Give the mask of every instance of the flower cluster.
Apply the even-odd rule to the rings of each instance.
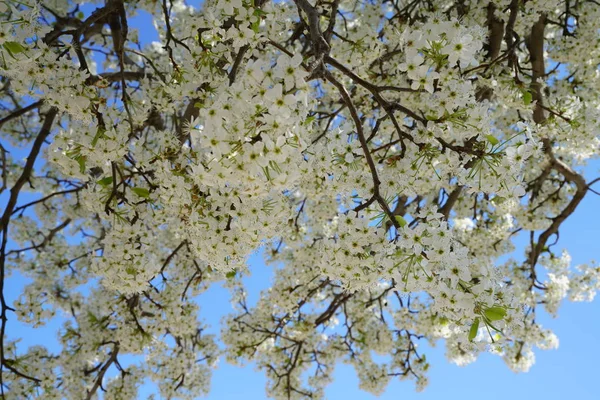
[[[380,395],[393,377],[414,380],[419,391],[427,385],[429,364],[418,342],[445,339],[447,359],[463,366],[485,351],[501,356],[514,371],[527,371],[535,360],[534,349],[556,348],[559,339],[534,318],[540,306],[555,317],[563,300],[591,301],[600,287],[600,269],[593,264],[573,267],[568,252],[557,253],[552,240],[595,184],[580,169],[600,154],[600,76],[592,59],[600,53],[597,26],[600,10],[590,2],[528,1],[457,4],[409,2],[404,6],[347,0],[330,2],[290,1],[206,0],[199,9],[182,1],[109,1],[93,10],[69,0],[0,2],[0,75],[2,198],[6,189],[9,198],[0,218],[3,278],[22,275],[30,280],[12,306],[2,297],[2,362],[0,398],[90,398],[133,398],[148,377],[162,398],[191,398],[208,393],[211,370],[221,356],[234,363],[253,362],[268,376],[267,394],[275,398],[322,398],[339,361],[355,367],[362,389]],[[232,292],[232,310],[225,318],[219,339],[199,320],[198,296],[219,281]],[[39,345],[24,350],[8,333],[14,310],[20,321],[34,327],[58,321],[60,348],[53,353]],[[248,259],[259,250],[274,266],[274,280],[252,305],[243,280],[253,270]],[[155,41],[148,43],[135,15],[142,10],[154,15]],[[513,239],[520,233],[532,239],[520,250]]]

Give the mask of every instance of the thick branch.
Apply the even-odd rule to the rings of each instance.
[[[85,400],[91,400],[97,390],[101,385],[105,374],[110,367],[117,359],[118,354],[119,350],[119,344],[117,343],[114,348],[109,358],[102,367],[98,374],[96,379],[92,388],[88,391]]]
[[[40,131],[33,144],[29,155],[27,159],[21,175],[10,190],[10,196],[0,222],[0,228],[2,232],[2,239],[0,251],[0,303],[1,307],[0,322],[0,361],[2,361],[2,367],[0,367],[0,390],[3,398],[3,380],[2,376],[5,363],[4,346],[4,341],[7,317],[6,314],[7,310],[11,309],[7,304],[4,295],[5,265],[6,259],[6,248],[8,240],[8,227],[12,213],[16,205],[21,189],[31,176],[36,161],[40,151],[46,139],[50,134],[53,123],[58,113],[57,109],[53,107],[47,113]]]
[[[540,123],[544,121],[545,117],[543,105],[543,95],[541,90],[542,86],[541,80],[545,75],[544,52],[544,33],[546,21],[545,14],[542,14],[531,30],[531,34],[526,42],[529,50],[532,69],[532,81],[530,86],[532,90],[532,97],[536,104],[534,111],[533,118],[536,123]]]
[[[0,120],[0,128],[7,122],[11,120],[19,117],[27,113],[28,112],[38,108],[42,105],[43,101],[41,100],[27,106],[14,111],[10,114]]]

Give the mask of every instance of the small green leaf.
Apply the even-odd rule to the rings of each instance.
[[[533,99],[531,92],[527,91],[524,91],[523,94],[523,100],[525,105],[530,105]]]
[[[133,187],[132,190],[134,193],[140,197],[145,198],[149,198],[149,190],[145,188],[135,187]]]
[[[494,307],[487,308],[484,312],[485,317],[491,321],[496,321],[504,319],[506,315],[506,309],[502,307],[498,306],[494,306]]]
[[[85,16],[83,12],[81,12],[81,11],[77,13],[76,16],[78,19],[83,20],[84,20]]]
[[[79,165],[79,169],[81,173],[85,173],[86,171],[86,158],[87,157],[80,155],[74,158],[76,160]]]
[[[103,178],[97,181],[98,184],[102,186],[106,186],[112,184],[113,180],[113,178],[112,176],[108,176],[108,177]]]
[[[497,196],[493,198],[492,201],[493,204],[501,204],[505,202],[506,200],[506,198],[499,196]]]
[[[266,167],[262,167],[263,171],[264,172],[266,177],[269,182],[270,180],[271,182],[272,178],[269,171],[269,167],[268,166]]]
[[[476,318],[470,328],[468,337],[469,341],[471,341],[472,342],[476,336],[479,328],[479,324],[480,320],[479,318]]]
[[[105,132],[106,131],[100,128],[99,128],[91,143],[92,147],[96,147],[95,146],[100,138],[101,139],[104,136]]]
[[[260,21],[260,19],[251,24],[251,29],[257,34],[259,33]]]
[[[400,226],[401,227],[405,227],[403,226],[407,225],[407,221],[401,216],[397,215],[399,216],[395,216],[396,221],[397,221]]]
[[[4,48],[12,55],[18,54],[24,52],[25,52],[26,48],[19,43],[17,42],[12,41],[8,41],[3,44]]]
[[[99,321],[97,317],[90,311],[87,312],[88,319],[91,324],[97,324]]]
[[[234,270],[230,271],[226,273],[226,277],[227,279],[231,279],[235,277],[236,276],[236,272],[237,271]]]
[[[499,144],[499,140],[495,137],[492,135],[486,135],[486,139],[494,146],[498,144]]]

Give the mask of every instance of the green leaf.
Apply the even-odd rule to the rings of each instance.
[[[397,221],[400,226],[401,227],[405,227],[403,226],[407,225],[407,221],[401,216],[397,215],[399,216],[395,216],[396,221]]]
[[[480,320],[479,318],[476,318],[470,328],[468,337],[469,341],[471,341],[472,342],[476,336],[479,328],[479,324]]]
[[[262,167],[263,171],[264,172],[266,177],[269,182],[270,180],[271,182],[272,178],[269,171],[269,167],[268,166],[266,167]]]
[[[230,271],[226,273],[226,277],[227,279],[231,279],[235,277],[236,276],[236,272],[237,271],[234,270]]]
[[[260,21],[260,19],[251,24],[251,29],[257,34],[259,33]]]
[[[494,146],[498,144],[499,144],[499,140],[495,137],[492,135],[486,135],[486,139]]]
[[[62,336],[63,339],[68,340],[78,335],[76,331],[75,330],[71,328],[67,328],[65,332]]]
[[[89,322],[93,325],[98,324],[99,321],[97,317],[90,311],[89,310],[87,314]]]
[[[502,307],[498,306],[494,306],[494,307],[487,308],[484,312],[485,317],[491,321],[496,321],[504,319],[506,315],[506,309]]]
[[[106,186],[112,184],[113,180],[113,178],[112,176],[108,176],[108,177],[103,178],[97,181],[98,184],[102,186]]]
[[[3,47],[13,56],[16,54],[18,54],[26,51],[26,48],[19,43],[17,42],[12,41],[8,41],[3,44]]]
[[[100,128],[99,128],[91,143],[92,147],[95,147],[99,139],[103,137],[106,131]]]
[[[135,187],[134,186],[131,190],[138,196],[144,198],[149,198],[149,190],[145,188]]]
[[[81,11],[77,13],[76,16],[78,19],[83,20],[84,20],[85,16],[83,12],[81,12]]]
[[[79,169],[81,173],[85,173],[86,171],[86,157],[81,155],[79,155],[74,158],[77,162],[79,165]]]
[[[533,99],[531,92],[527,91],[524,91],[523,94],[523,100],[525,105],[530,105]]]
[[[492,201],[493,204],[501,204],[505,202],[506,200],[506,198],[499,196],[497,196],[493,198]]]

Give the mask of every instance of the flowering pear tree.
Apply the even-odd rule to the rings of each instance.
[[[182,0],[83,0],[0,0],[1,297],[0,398],[134,399],[142,382],[153,381],[161,398],[192,398],[209,392],[211,370],[221,358],[234,363],[253,362],[268,377],[267,396],[279,399],[322,398],[335,366],[342,361],[355,367],[362,389],[378,395],[394,377],[413,380],[418,390],[426,387],[428,363],[418,344],[445,341],[447,359],[460,365],[473,362],[482,351],[497,354],[515,371],[527,371],[534,362],[533,348],[556,348],[558,339],[535,319],[542,309],[554,316],[562,300],[590,301],[599,287],[600,269],[594,265],[571,266],[569,254],[555,247],[562,227],[597,181],[582,174],[587,161],[600,156],[600,3],[590,0],[387,0],[208,0],[190,5]],[[220,281],[230,290],[233,307],[216,336],[201,321],[197,295]],[[37,328],[60,316],[59,350],[38,346],[25,348],[9,333],[15,320]],[[274,279],[255,305],[249,303],[242,279],[251,272],[246,259],[259,248],[274,266]],[[15,276],[26,276],[27,283],[16,301],[8,301],[5,290]],[[153,14],[154,28],[134,28],[140,10]],[[528,247],[515,251],[514,238],[527,237]],[[153,30],[157,41],[143,38]],[[137,362],[121,362],[128,355]]]

